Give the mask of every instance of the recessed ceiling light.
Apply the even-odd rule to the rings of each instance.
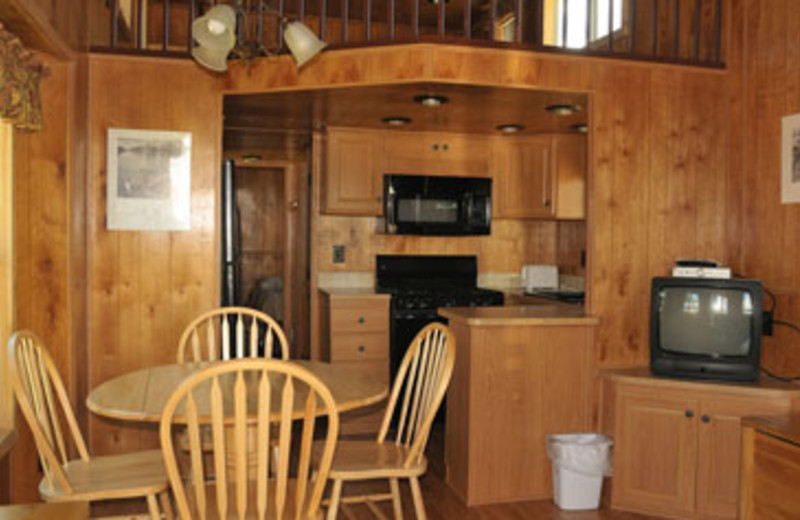
[[[519,124],[501,124],[496,127],[497,130],[503,133],[511,134],[512,133],[517,133],[524,130],[526,126]]]
[[[580,133],[587,133],[588,131],[588,125],[585,123],[577,123],[579,124],[572,125],[573,130]]]
[[[557,115],[564,116],[571,115],[577,112],[581,109],[580,105],[574,104],[552,104],[545,107],[546,110]]]
[[[408,124],[412,121],[410,118],[398,116],[393,116],[389,117],[382,118],[382,122],[390,126],[402,126]]]
[[[440,95],[426,94],[414,96],[413,100],[418,103],[426,107],[438,107],[448,102],[449,98]]]

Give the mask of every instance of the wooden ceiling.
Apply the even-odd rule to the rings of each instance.
[[[522,134],[574,132],[573,126],[587,121],[585,94],[445,84],[422,83],[263,94],[229,95],[224,99],[225,135],[226,149],[256,148],[260,147],[279,148],[304,143],[312,130],[333,126],[412,131],[434,131],[494,135],[501,134],[495,127],[505,124],[519,124],[526,127]],[[421,94],[433,94],[447,97],[449,101],[440,107],[430,108],[414,102],[413,98]],[[544,109],[549,104],[573,104],[582,107],[580,111],[570,116],[557,116]],[[409,124],[399,127],[389,126],[381,120],[387,117],[404,117],[412,120]]]

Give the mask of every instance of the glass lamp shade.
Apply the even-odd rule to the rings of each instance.
[[[198,63],[204,67],[217,72],[225,72],[227,69],[227,60],[230,49],[216,49],[212,47],[199,46],[192,49],[192,56]]]
[[[299,68],[325,48],[327,44],[319,39],[312,30],[302,23],[298,21],[294,21],[285,23],[284,30],[284,39],[289,50],[293,56]]]
[[[230,6],[225,4],[221,4],[213,7],[203,16],[195,20],[192,24],[192,36],[197,43],[202,47],[207,47],[219,50],[225,48],[228,53],[234,46],[236,42],[236,37],[235,33],[236,25],[236,11]]]

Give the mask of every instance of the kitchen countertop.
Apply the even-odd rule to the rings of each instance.
[[[379,293],[372,287],[344,287],[322,288],[322,287],[318,290],[327,294],[333,297],[340,296],[376,297],[377,298],[388,298],[391,296],[387,293]]]
[[[556,302],[551,304],[493,307],[461,307],[443,308],[438,310],[439,315],[451,320],[461,320],[472,326],[542,325],[559,326],[567,325],[586,326],[597,325],[600,321],[598,317],[586,316],[582,306],[574,305],[567,306]]]

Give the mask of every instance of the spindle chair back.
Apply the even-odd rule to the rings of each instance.
[[[167,469],[180,519],[235,518],[286,518],[299,519],[314,518],[318,513],[338,435],[339,419],[335,403],[329,390],[317,377],[298,365],[275,360],[243,359],[215,365],[195,374],[180,385],[167,402],[160,423],[160,436]],[[172,434],[178,417],[187,431],[190,462],[188,479],[181,475]],[[312,464],[311,453],[318,415],[327,419],[321,458]],[[201,430],[202,423],[210,424],[212,456],[205,459]],[[294,446],[299,454],[294,479],[290,479],[290,456]],[[299,440],[292,438],[292,419],[300,419],[301,433]],[[271,456],[272,434],[277,431],[278,461]],[[215,480],[208,482],[207,475],[213,470]],[[198,403],[208,403],[208,409],[201,409]]]
[[[178,363],[225,360],[247,358],[274,358],[277,349],[279,359],[288,360],[290,356],[290,347],[284,331],[275,319],[263,312],[245,307],[221,307],[202,314],[190,323],[183,332],[179,342],[177,359]]]

